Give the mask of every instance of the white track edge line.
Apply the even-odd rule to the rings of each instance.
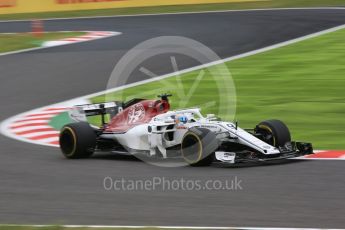
[[[251,9],[245,9],[231,10],[197,11],[176,12],[166,13],[161,13],[143,14],[139,14],[117,15],[99,16],[95,16],[87,17],[89,16],[77,17],[68,17],[54,18],[40,19],[43,21],[67,20],[93,19],[111,18],[126,17],[134,17],[153,16],[176,15],[200,14],[202,14],[223,13],[232,12],[245,12],[268,11],[273,11],[296,10],[345,10],[345,7],[289,7],[287,8],[273,8]],[[32,19],[20,19],[18,20],[0,20],[0,23],[22,22],[26,22],[34,20]]]
[[[118,91],[136,86],[156,81],[190,72],[213,66],[219,64],[251,56],[262,53],[279,48],[303,41],[309,39],[313,38],[330,33],[335,32],[342,29],[345,29],[345,24],[338,26],[311,34],[297,38],[283,42],[259,49],[230,57],[219,60],[205,64],[185,69],[175,72],[167,74],[157,77],[137,82],[118,87],[91,94],[76,98],[71,100],[82,99],[86,99],[92,97],[96,97],[104,94]]]
[[[139,229],[146,228],[169,229],[186,229],[207,230],[205,229],[215,230],[219,229],[220,230],[342,230],[344,229],[340,229],[318,228],[285,228],[267,227],[269,228],[261,227],[216,227],[212,226],[208,227],[200,226],[141,226],[121,225],[61,225],[61,227],[68,228],[118,228]],[[54,225],[13,225],[9,224],[11,225],[0,225],[1,226],[9,226],[30,227],[38,227],[36,228],[50,227]]]
[[[39,50],[52,48],[55,47],[70,45],[80,43],[93,41],[101,39],[108,38],[121,35],[123,33],[114,31],[108,31],[113,33],[115,34],[108,35],[103,37],[93,38],[95,39],[77,41],[69,43],[52,46],[42,46],[33,48],[25,49],[14,51],[2,53],[0,53],[0,56],[4,56],[16,54],[22,53]],[[77,32],[92,32],[90,31],[74,31]]]
[[[252,51],[213,62],[207,64],[185,69],[180,71],[164,75],[159,77],[146,80],[118,87],[110,90],[106,90],[99,92],[79,97],[65,101],[31,110],[23,113],[18,114],[12,117],[8,118],[0,123],[0,133],[8,137],[25,142],[35,144],[38,142],[31,141],[13,134],[7,130],[8,126],[14,121],[18,118],[30,114],[35,112],[33,111],[40,111],[47,108],[54,106],[59,106],[66,104],[73,104],[73,100],[74,102],[81,101],[86,102],[85,104],[89,103],[89,98],[94,97],[108,93],[117,91],[132,87],[143,84],[155,81],[192,71],[215,65],[221,63],[238,59],[250,56],[289,45],[326,34],[340,30],[345,28],[345,24],[338,26],[301,37],[273,45],[263,48]],[[48,147],[53,145],[47,144]]]

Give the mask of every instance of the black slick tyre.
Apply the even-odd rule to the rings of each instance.
[[[182,140],[181,145],[181,154],[186,163],[192,166],[208,166],[213,162],[214,158],[214,153],[218,147],[218,142],[214,133],[207,129],[203,128],[190,128],[185,134]]]
[[[64,156],[69,159],[76,159],[87,158],[91,156],[94,152],[96,144],[96,139],[97,137],[95,132],[90,126],[87,122],[80,122],[76,123],[66,124],[61,130],[59,138],[60,148]]]

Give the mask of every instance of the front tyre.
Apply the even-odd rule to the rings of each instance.
[[[214,133],[207,129],[203,128],[191,128],[185,134],[182,140],[181,145],[181,153],[183,158],[189,165],[194,166],[209,166],[213,162],[214,156],[214,151],[219,147],[218,142]]]
[[[256,135],[258,133],[262,140],[271,145],[277,147],[281,147],[286,145],[284,144],[291,142],[291,136],[290,132],[288,128],[282,121],[278,120],[268,120],[262,122],[256,126],[255,131]]]
[[[96,139],[97,137],[95,131],[91,128],[89,124],[85,122],[80,122],[76,123],[72,123],[64,126],[60,133],[59,141],[61,150],[63,154],[66,158],[73,159],[89,158],[94,152],[96,144]]]

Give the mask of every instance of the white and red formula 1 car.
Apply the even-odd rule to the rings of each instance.
[[[134,99],[127,102],[110,102],[106,103],[75,106],[70,112],[70,117],[76,122],[63,126],[60,135],[60,147],[65,157],[74,159],[90,157],[95,152],[110,152],[133,155],[142,154],[146,156],[165,159],[174,158],[180,158],[190,165],[195,166],[201,166],[210,165],[214,160],[229,163],[261,162],[284,159],[297,157],[313,153],[312,145],[308,143],[291,141],[290,132],[286,125],[278,120],[268,120],[260,123],[252,130],[238,128],[237,123],[221,121],[211,114],[204,117],[200,112],[199,108],[176,110],[170,110],[168,97],[172,95],[163,94],[158,100]],[[101,116],[103,125],[99,128],[87,123],[87,116]],[[110,122],[105,123],[105,116],[111,116]]]

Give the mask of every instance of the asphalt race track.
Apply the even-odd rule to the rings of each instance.
[[[338,228],[345,227],[345,206],[344,161],[299,161],[281,164],[251,167],[226,168],[217,166],[203,168],[162,168],[149,165],[131,158],[108,155],[96,156],[92,159],[75,161],[64,159],[58,149],[23,143],[0,136],[0,223],[33,224],[72,224],[216,226],[295,227],[317,227]],[[122,32],[123,35],[95,41],[0,57],[0,103],[1,107],[0,120],[31,109],[99,91],[104,90],[109,76],[119,58],[128,50],[140,42],[157,36],[168,35],[186,36],[201,42],[213,49],[220,57],[227,57],[256,49],[340,25],[345,23],[345,10],[332,10],[295,10],[238,12],[109,18],[97,19],[59,20],[44,23],[48,31],[67,30],[105,30]],[[103,180],[106,176],[130,179],[152,179],[152,177],[164,177],[168,179],[182,179],[202,180],[217,179],[223,180],[236,177],[242,181],[243,190],[233,191],[106,191],[103,187]],[[0,23],[0,32],[21,32],[30,30],[28,22]],[[169,72],[171,67],[164,63],[157,63],[160,73]],[[192,63],[183,63],[184,67],[189,67]]]

